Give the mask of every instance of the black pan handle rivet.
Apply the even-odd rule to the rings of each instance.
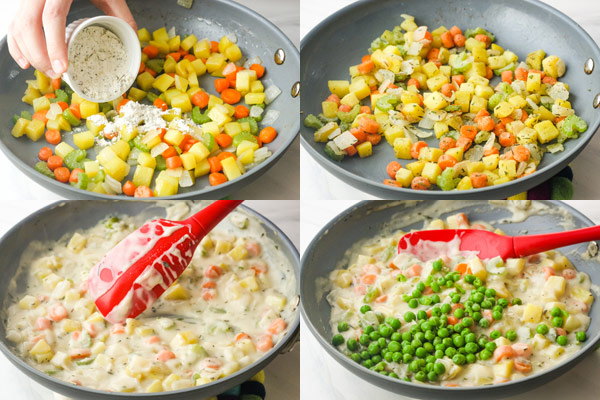
[[[277,49],[274,55],[274,60],[276,64],[281,65],[285,62],[285,58],[286,56],[285,52],[282,48],[278,48],[280,49]]]
[[[590,74],[593,72],[595,64],[593,59],[592,58],[588,58],[584,64],[584,72],[589,75]]]
[[[595,97],[593,101],[593,107],[596,108],[600,107],[600,93],[598,93]]]
[[[300,82],[298,81],[292,85],[291,92],[292,97],[296,98],[300,93]]]

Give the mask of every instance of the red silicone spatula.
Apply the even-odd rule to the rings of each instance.
[[[398,252],[415,252],[415,246],[421,241],[444,242],[450,242],[457,236],[460,240],[459,250],[464,251],[471,251],[478,252],[478,257],[482,259],[489,259],[499,256],[503,259],[522,257],[578,243],[600,239],[600,225],[569,231],[546,234],[519,236],[503,236],[485,230],[467,229],[424,230],[406,234],[400,240],[398,246]]]
[[[93,268],[88,279],[88,290],[94,299],[98,309],[107,320],[113,323],[123,322],[127,318],[134,318],[148,308],[182,273],[188,265],[196,248],[204,236],[208,233],[226,216],[243,201],[234,200],[218,200],[184,221],[174,221],[159,219],[148,222],[130,234],[105,255]]]

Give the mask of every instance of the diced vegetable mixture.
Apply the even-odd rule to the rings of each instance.
[[[35,80],[28,81],[23,101],[33,106],[33,113],[26,111],[14,116],[12,134],[16,138],[26,136],[34,142],[44,138],[47,143],[39,152],[35,170],[49,177],[84,190],[105,194],[122,194],[139,197],[168,196],[177,194],[180,187],[192,187],[202,176],[208,176],[208,184],[215,186],[237,178],[264,161],[272,154],[266,145],[276,139],[278,132],[271,126],[279,116],[278,110],[264,110],[282,92],[273,84],[265,88],[265,70],[258,57],[244,58],[233,34],[223,36],[220,41],[200,40],[192,34],[181,36],[163,27],[151,33],[144,28],[138,31],[142,52],[142,60],[135,86],[122,96],[109,103],[97,104],[81,98],[59,79],[52,80],[39,71],[35,71]],[[198,78],[208,73],[218,79],[213,81],[218,97],[200,87]],[[64,140],[66,135],[72,136],[75,148]],[[131,167],[136,168],[129,181]]]
[[[404,232],[399,231],[391,235],[379,235],[358,244],[350,250],[344,265],[331,272],[332,291],[326,296],[331,306],[332,344],[354,361],[369,369],[394,378],[450,387],[487,385],[521,379],[554,366],[578,351],[587,338],[586,331],[590,323],[589,310],[594,300],[589,275],[576,270],[568,258],[557,251],[550,251],[525,258],[480,260],[476,255],[449,249],[438,258],[423,260],[407,253],[397,254],[397,245]],[[495,229],[485,222],[471,224],[464,213],[449,216],[446,220],[436,219],[426,225],[425,229]]]
[[[456,25],[449,29],[442,26],[430,32],[426,26],[418,26],[412,16],[403,15],[404,21],[391,31],[387,30],[372,42],[371,47],[359,64],[349,67],[351,80],[331,80],[328,84],[331,94],[322,103],[322,113],[305,117],[304,125],[315,130],[314,141],[325,143],[324,151],[333,161],[341,161],[346,157],[370,157],[383,137],[392,148],[397,159],[408,160],[404,165],[392,160],[380,175],[390,177],[382,182],[388,185],[424,191],[436,187],[442,190],[467,190],[505,183],[534,173],[546,152],[555,153],[564,150],[563,143],[588,130],[586,122],[576,115],[569,101],[569,85],[557,80],[565,74],[565,62],[558,57],[539,50],[530,53],[522,63],[515,53],[496,44],[494,35],[482,28],[463,31]],[[432,147],[423,140],[434,135],[440,141]],[[495,75],[502,81],[496,83]]]

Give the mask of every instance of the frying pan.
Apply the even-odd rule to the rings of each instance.
[[[568,205],[554,201],[546,203],[553,212],[531,216],[522,222],[512,223],[501,222],[511,215],[504,206],[493,205],[483,201],[441,202],[421,202],[409,201],[403,202],[381,201],[369,202],[365,201],[351,207],[334,218],[316,235],[303,254],[301,264],[301,279],[300,288],[303,320],[321,345],[336,361],[358,377],[379,387],[401,395],[425,399],[437,399],[454,400],[503,398],[530,390],[554,379],[571,368],[595,348],[600,341],[600,308],[597,297],[590,311],[591,323],[587,332],[588,339],[577,353],[551,368],[523,379],[499,384],[474,387],[454,388],[409,382],[387,377],[362,367],[331,345],[332,332],[329,324],[331,308],[319,283],[324,278],[328,280],[328,276],[347,249],[360,240],[374,236],[384,229],[399,230],[422,229],[424,220],[444,217],[457,212],[465,212],[470,220],[481,220],[491,222],[509,235],[549,232],[564,230],[562,224],[568,216],[575,228],[594,225],[592,221]],[[578,270],[586,272],[594,284],[600,283],[600,269],[596,260],[584,260],[580,253],[584,253],[588,244],[584,243],[560,249],[576,266]],[[415,217],[405,222],[394,222],[398,215]],[[442,212],[435,210],[439,207],[444,207]]]
[[[329,94],[327,80],[348,78],[348,67],[357,64],[370,46],[372,40],[402,22],[401,13],[414,15],[418,24],[436,28],[441,25],[449,27],[455,25],[465,29],[481,26],[495,33],[497,44],[513,51],[523,60],[529,52],[542,48],[549,54],[558,55],[567,64],[567,72],[562,80],[570,85],[571,101],[574,109],[588,124],[588,130],[577,139],[566,142],[562,153],[546,154],[536,173],[504,184],[468,191],[415,191],[410,189],[387,186],[382,183],[387,176],[385,169],[387,164],[396,159],[392,148],[386,142],[374,147],[373,156],[362,159],[348,157],[339,163],[331,160],[323,152],[324,144],[313,141],[313,130],[302,126],[301,131],[301,144],[319,164],[338,178],[372,195],[389,199],[500,199],[528,190],[555,175],[581,152],[600,126],[600,110],[594,109],[594,101],[600,102],[600,65],[589,75],[584,72],[584,65],[590,57],[596,65],[600,63],[600,50],[591,37],[575,22],[557,10],[537,0],[508,0],[500,2],[492,0],[467,0],[442,4],[435,0],[382,0],[378,1],[358,1],[328,17],[303,38],[301,45],[302,119],[310,113],[319,114],[320,104]],[[438,145],[438,139],[428,138],[428,145]]]
[[[267,108],[280,111],[280,116],[273,125],[280,135],[269,146],[273,155],[238,179],[214,187],[209,185],[207,177],[202,177],[191,187],[179,189],[179,194],[161,199],[206,198],[214,199],[230,195],[251,183],[273,166],[291,144],[299,131],[299,121],[297,117],[299,108],[299,98],[292,96],[292,89],[299,77],[299,54],[297,49],[279,29],[259,14],[230,0],[196,0],[191,10],[181,7],[173,1],[149,0],[129,0],[128,4],[139,27],[147,27],[150,31],[163,27],[176,27],[178,34],[194,33],[197,37],[215,40],[228,33],[236,33],[238,44],[246,57],[260,56],[267,71],[264,81],[270,81],[281,89],[283,93]],[[4,38],[0,43],[0,107],[2,114],[0,125],[0,147],[15,166],[36,182],[62,196],[69,198],[114,198],[114,196],[98,194],[78,189],[44,176],[33,169],[39,149],[47,144],[43,138],[35,143],[25,138],[15,139],[10,133],[12,126],[12,115],[30,107],[20,101],[26,87],[25,80],[33,79],[33,69],[22,71],[11,58]],[[75,0],[71,7],[67,23],[83,18],[99,15],[99,11],[87,0]],[[212,77],[205,75],[199,78],[200,86],[216,95]],[[285,61],[282,65],[275,64],[274,55],[279,48],[285,53]],[[73,145],[72,135],[63,133],[63,140]],[[93,148],[87,154],[94,155]],[[127,180],[132,178],[133,168]]]
[[[165,204],[174,204],[166,202],[157,202],[105,201],[65,201],[52,204],[35,212],[16,225],[0,239],[0,252],[3,256],[0,265],[1,280],[0,285],[0,315],[7,306],[7,292],[9,284],[16,272],[27,243],[37,240],[42,241],[55,240],[68,233],[72,233],[76,230],[91,228],[108,215],[117,215],[121,214],[135,216],[146,219],[165,217]],[[217,395],[249,379],[261,370],[280,353],[288,352],[297,339],[299,332],[299,314],[290,327],[289,333],[268,353],[256,362],[229,376],[199,387],[176,391],[149,394],[137,393],[113,393],[76,386],[48,375],[32,367],[13,352],[13,344],[6,339],[6,321],[0,321],[0,351],[20,370],[37,382],[54,391],[74,399],[83,400],[104,400],[142,398],[146,400],[197,400]],[[266,218],[254,211],[242,205],[245,211],[259,219],[269,238],[277,244],[292,265],[296,281],[299,282],[299,257],[296,248],[282,231]]]

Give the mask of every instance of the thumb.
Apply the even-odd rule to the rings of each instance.
[[[117,17],[125,21],[137,32],[138,28],[134,18],[129,9],[125,0],[90,0],[94,5],[107,15]]]

